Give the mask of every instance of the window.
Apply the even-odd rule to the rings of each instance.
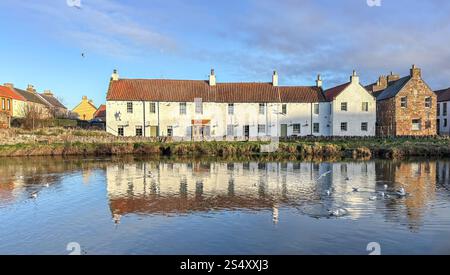
[[[5,110],[5,99],[2,99],[2,109]]]
[[[120,127],[119,129],[118,127],[118,136],[124,136],[124,128]]]
[[[234,105],[235,104],[231,103],[229,104],[228,105],[228,114],[230,115],[234,115]]]
[[[348,107],[348,106],[347,102],[342,102],[341,105],[341,111],[347,111]]]
[[[258,133],[265,133],[266,131],[266,126],[263,124],[259,124],[258,127]]]
[[[127,102],[127,113],[133,113],[133,102]]]
[[[185,115],[187,112],[186,108],[187,108],[186,102],[181,102],[183,103],[179,103],[180,115]]]
[[[401,97],[400,102],[401,108],[407,108],[407,97]]]
[[[287,104],[282,104],[282,114],[285,115],[287,114]]]
[[[11,103],[10,99],[7,99],[7,108],[10,112],[11,108]]]
[[[234,136],[234,126],[232,125],[227,125],[227,136]]]
[[[447,102],[443,103],[443,108],[442,113],[443,111],[443,116],[447,116],[447,103],[445,103]]]
[[[362,111],[364,112],[368,112],[369,110],[369,103],[367,102],[362,102]]]
[[[320,131],[320,124],[318,123],[314,123],[313,126],[313,132],[315,133],[319,133]]]
[[[301,130],[301,124],[293,124],[293,134],[300,134]]]
[[[156,103],[152,102],[150,104],[150,113],[154,113],[152,114],[156,113]]]
[[[342,122],[341,125],[341,131],[346,132],[348,127],[347,122]]]
[[[421,120],[419,119],[415,119],[413,120],[412,121],[412,130],[417,131],[421,130]]]
[[[368,123],[366,122],[362,122],[361,125],[361,131],[368,131]]]
[[[444,119],[443,123],[443,127],[447,127],[448,123],[448,120],[446,119]]]
[[[439,102],[437,105],[437,116],[440,116],[440,107],[441,107]]]
[[[260,115],[264,115],[265,113],[265,104],[264,103],[260,103],[259,106],[259,113]]]
[[[320,113],[320,105],[318,104],[314,104],[314,113],[315,115],[319,115]]]
[[[427,108],[431,108],[432,106],[432,98],[430,97],[426,97],[425,100],[425,107]]]
[[[203,114],[203,107],[202,100],[200,99],[196,99],[195,102],[195,112],[198,114]]]
[[[167,129],[167,135],[168,137],[172,137],[173,135],[173,127],[172,126],[168,126]]]
[[[142,126],[136,126],[136,136],[142,136],[143,135]]]

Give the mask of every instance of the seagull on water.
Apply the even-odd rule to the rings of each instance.
[[[403,197],[407,195],[407,194],[404,188],[402,187],[400,190],[396,191],[396,194],[401,197]]]
[[[352,190],[353,188],[353,192],[358,192],[360,190],[357,188],[353,187]]]
[[[388,185],[386,183],[384,186],[385,191],[386,190],[388,189]]]
[[[30,194],[32,195],[30,197],[34,199],[37,198],[38,194],[38,191],[36,191]]]

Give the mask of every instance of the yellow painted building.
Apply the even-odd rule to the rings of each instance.
[[[73,112],[78,114],[80,120],[89,120],[93,119],[94,115],[97,110],[97,107],[93,104],[92,100],[88,100],[87,96],[83,96],[82,101],[72,110]]]

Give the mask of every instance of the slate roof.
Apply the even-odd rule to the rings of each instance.
[[[384,100],[391,98],[396,96],[408,82],[411,78],[410,76],[406,76],[406,77],[401,78],[391,84],[377,96],[377,101]]]
[[[16,88],[13,88],[15,92],[16,92],[26,99],[26,100],[31,102],[40,104],[44,105],[48,105],[48,103],[41,99],[38,94],[33,93],[31,92]]]
[[[42,98],[43,98],[54,107],[60,108],[67,109],[60,101],[53,96],[48,94],[43,93],[39,94]]]
[[[450,101],[450,88],[445,89],[436,91],[435,92],[437,96],[437,101],[440,102],[446,101]]]
[[[176,80],[154,79],[121,79],[116,81],[111,81],[107,96],[107,100],[126,101],[136,101],[140,100],[153,101],[180,102],[192,102],[197,98],[202,98],[203,102],[243,103],[258,102],[262,103],[271,102],[282,102],[286,103],[295,102],[305,102],[305,103],[326,101],[321,88],[313,86],[279,86],[275,87],[270,83],[219,83],[215,86],[210,86],[208,81],[200,80]]]

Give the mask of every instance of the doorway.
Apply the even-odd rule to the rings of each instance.
[[[243,127],[243,131],[245,139],[248,140],[250,136],[250,129],[249,125],[244,125]]]
[[[281,136],[282,138],[286,138],[287,136],[287,131],[288,125],[286,124],[281,124]]]

